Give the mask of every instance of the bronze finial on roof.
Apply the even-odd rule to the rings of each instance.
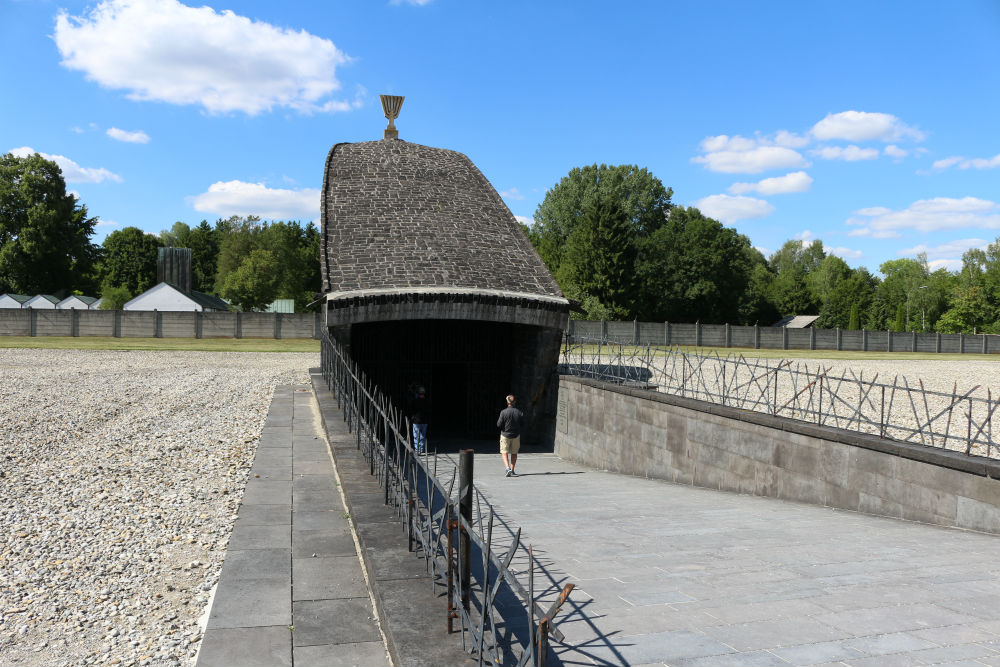
[[[384,95],[379,95],[385,117],[390,121],[384,132],[384,139],[398,139],[398,132],[394,125],[394,121],[398,116],[400,112],[402,104],[405,98],[404,96]]]

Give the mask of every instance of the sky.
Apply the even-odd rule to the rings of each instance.
[[[746,235],[767,256],[789,240],[822,241],[827,251],[876,273],[881,263],[925,252],[932,268],[959,269],[963,252],[995,242],[1000,232],[1000,0],[731,1],[647,2],[424,0],[305,1],[191,0],[0,0],[0,152],[39,153],[60,164],[69,187],[99,220],[94,241],[129,225],[157,234],[179,220],[191,225],[233,215],[317,222],[324,161],[333,143],[379,140],[386,124],[378,94],[406,96],[396,127],[402,140],[466,153],[498,190],[514,215],[528,224],[546,193],[575,166],[630,163],[647,169],[673,190],[673,203],[693,207]]]

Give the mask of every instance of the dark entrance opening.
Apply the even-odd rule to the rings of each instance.
[[[430,437],[432,441],[441,438],[474,438],[495,437],[497,413],[503,408],[505,395],[513,391],[514,375],[514,342],[518,325],[479,321],[455,320],[405,320],[352,325],[350,335],[352,355],[368,376],[388,394],[396,405],[404,409],[417,386],[424,386],[431,403]]]

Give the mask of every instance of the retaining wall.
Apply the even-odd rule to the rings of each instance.
[[[129,337],[209,338],[318,338],[322,327],[321,313],[263,313],[171,311],[118,311],[96,310],[0,309],[0,336],[84,336]]]
[[[910,520],[1000,534],[1000,461],[874,437],[649,391],[605,384],[583,378],[560,376],[555,449],[557,456],[601,469],[703,487],[790,500]]]

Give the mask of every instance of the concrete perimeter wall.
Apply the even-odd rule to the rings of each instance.
[[[322,327],[322,313],[261,313],[170,311],[135,311],[20,309],[0,309],[0,336],[68,336],[206,338],[318,338]]]
[[[597,339],[623,344],[666,346],[679,345],[775,349],[922,352],[933,353],[1000,354],[1000,334],[951,334],[857,330],[741,326],[725,324],[713,324],[631,321],[627,322],[570,320],[567,335],[570,342],[587,342]]]
[[[601,469],[703,487],[790,500],[934,524],[1000,534],[1000,461],[874,437],[649,391],[604,384],[588,379],[560,376],[555,453],[563,458]]]

